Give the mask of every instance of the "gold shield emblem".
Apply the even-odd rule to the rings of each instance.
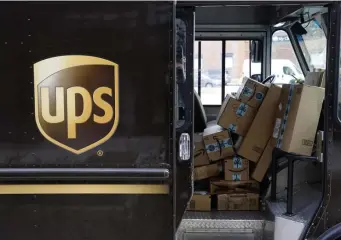
[[[105,142],[113,135],[117,128],[119,119],[118,86],[119,81],[118,66],[116,63],[100,58],[89,56],[84,56],[72,55],[55,57],[43,60],[34,64],[34,83],[35,105],[35,118],[38,128],[43,136],[48,140],[58,146],[79,155]]]

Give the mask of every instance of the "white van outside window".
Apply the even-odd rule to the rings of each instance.
[[[272,58],[271,63],[271,75],[275,75],[274,83],[279,85],[291,83],[296,80],[305,80],[304,75],[301,69],[288,34],[283,30],[278,30],[273,33],[272,41],[271,58]]]
[[[304,76],[301,70],[291,61],[287,59],[273,59],[271,62],[271,75],[275,75],[274,84],[287,84],[297,79],[304,79]],[[245,76],[249,77],[254,74],[261,74],[261,63],[251,63],[251,74],[249,74],[249,59],[245,59],[243,65],[243,76]]]

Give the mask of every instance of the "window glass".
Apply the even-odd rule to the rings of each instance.
[[[274,32],[272,38],[272,42],[271,65],[271,75],[275,75],[275,79],[274,79],[273,83],[281,85],[282,84],[287,84],[292,82],[296,80],[304,80],[304,76],[302,71],[290,40],[288,35],[284,30],[279,30]]]
[[[311,71],[315,69],[325,69],[326,63],[326,52],[327,42],[326,37],[321,27],[316,20],[312,20],[307,23],[302,24],[302,27],[308,32],[302,35],[296,35],[297,38],[304,55],[305,59],[308,64]]]
[[[250,53],[249,50],[249,41],[238,40],[228,41],[208,41],[203,40],[195,42],[194,51],[194,76],[194,87],[201,97],[202,105],[221,105],[222,101],[222,78],[223,72],[222,65],[222,61],[225,57],[225,94],[235,94],[242,82],[243,76],[249,76],[249,66],[248,61]],[[257,68],[253,66],[251,72],[257,72]],[[225,44],[225,55],[223,52],[223,44]],[[259,64],[259,75],[261,72],[261,64]],[[199,56],[199,47],[201,50],[201,56]],[[200,90],[199,87],[199,80],[200,82]],[[200,79],[199,76],[199,71],[200,73]]]
[[[226,42],[225,66],[225,94],[234,95],[238,90],[238,89],[242,82],[244,76],[249,76],[249,67],[250,45],[250,41],[240,40],[230,40]],[[252,73],[254,69],[252,68]]]
[[[201,87],[200,91],[201,99],[203,105],[220,105],[222,97],[221,96],[221,92],[222,74],[221,76],[222,68],[222,41],[201,41],[201,57],[200,55],[201,63],[201,67],[200,71],[201,75],[200,82]]]
[[[199,65],[202,61],[202,57],[200,56],[199,55],[199,41],[195,41],[194,46],[194,60],[193,64],[194,70],[194,77],[193,84],[195,89],[199,94],[198,89],[198,75]]]

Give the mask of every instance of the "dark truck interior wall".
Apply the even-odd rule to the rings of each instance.
[[[291,19],[299,18],[302,13],[305,13],[304,19],[305,18],[321,11],[321,4],[317,3],[315,6],[302,8],[302,4],[296,4],[276,6],[277,5],[269,6],[254,6],[250,7],[244,6],[208,6],[196,7],[196,18],[195,20],[197,25],[212,25],[216,26],[223,25],[234,25],[237,27],[239,25],[264,25],[271,26],[283,21],[293,20]]]
[[[197,25],[213,25],[217,26],[222,25],[270,25],[272,20],[276,13],[275,7],[269,6],[261,7],[263,6],[247,7],[243,6],[237,7],[226,7],[209,6],[205,7],[196,7],[196,18],[195,20]]]

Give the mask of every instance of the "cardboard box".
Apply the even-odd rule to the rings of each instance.
[[[276,146],[284,151],[304,155],[311,155],[321,111],[322,105],[324,98],[325,92],[323,88],[301,84],[294,85],[286,84],[282,86],[281,98],[280,99],[274,128],[273,137],[277,139]],[[288,99],[290,93],[291,99],[290,104],[288,104]],[[290,105],[290,109],[286,108]],[[286,125],[282,125],[285,121]],[[287,119],[284,118],[287,114]]]
[[[229,181],[217,179],[211,179],[210,184],[210,193],[212,194],[216,194],[219,192],[227,192],[230,190],[237,190],[242,189],[250,191],[255,192],[259,191],[260,188],[259,183],[253,180],[243,181]]]
[[[319,86],[320,87],[325,88],[325,78],[326,76],[325,71],[322,77],[321,82]]]
[[[242,102],[247,104],[247,105],[256,109],[257,109],[261,106],[262,102],[267,94],[268,88],[267,86],[259,82],[249,78],[245,77],[244,76],[242,84],[239,89],[236,95],[236,99]]]
[[[321,69],[315,72],[308,72],[305,78],[304,84],[312,86],[316,86],[320,87],[323,80],[324,75],[324,71],[325,70]]]
[[[271,85],[264,100],[257,113],[255,118],[252,123],[249,130],[244,138],[238,151],[238,155],[242,156],[253,162],[258,162],[259,159],[265,148],[267,143],[273,132],[273,130],[276,113],[281,95],[281,87],[271,84]]]
[[[239,156],[234,156],[233,158],[227,159],[224,162],[224,168],[225,180],[236,181],[245,181],[249,180],[249,161]]]
[[[251,175],[251,178],[261,183],[266,173],[271,164],[272,160],[272,152],[275,146],[276,139],[270,138],[264,151]]]
[[[209,194],[205,193],[200,193],[196,192],[198,193],[194,193],[190,201],[188,206],[188,210],[197,211],[210,211],[211,209],[211,197]]]
[[[220,164],[216,163],[215,163],[213,164],[212,164],[204,166],[194,168],[194,180],[199,180],[206,179],[211,177],[218,176],[220,173],[222,168]]]
[[[255,108],[251,107],[245,103],[243,103],[235,99],[234,97],[227,95],[222,105],[219,113],[217,119],[217,124],[224,128],[236,133],[241,136],[245,136],[255,116],[256,112],[257,112]]]
[[[217,197],[217,209],[220,210],[233,210],[246,211],[259,210],[259,194],[257,193],[250,193],[242,192],[234,191],[236,192],[232,192],[223,194],[218,194]]]
[[[201,166],[210,164],[210,162],[207,154],[205,149],[205,145],[203,139],[203,135],[198,133],[196,134],[194,134],[194,167]]]
[[[233,143],[235,143],[235,149],[237,149],[240,145],[241,140],[240,136],[236,141],[233,141],[228,131],[217,125],[215,125],[205,129],[203,134],[205,146],[206,151],[208,156],[211,161],[215,161],[223,159],[227,157],[232,156],[236,153],[235,152],[233,148]]]
[[[249,173],[253,172],[256,166],[256,163],[251,161],[249,161]]]

